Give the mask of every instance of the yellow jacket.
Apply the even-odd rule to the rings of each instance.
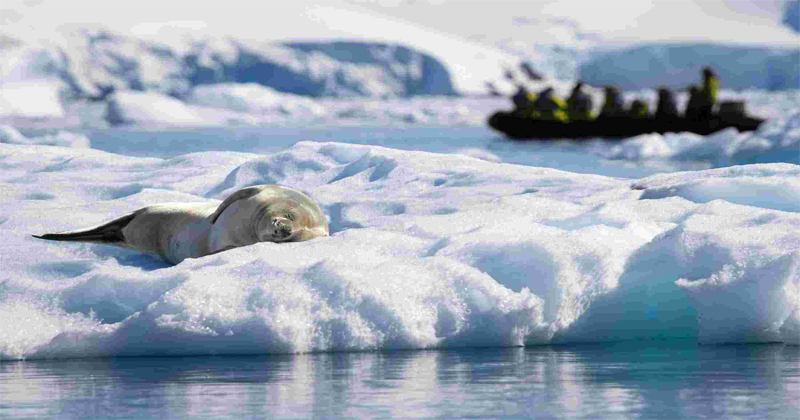
[[[540,96],[534,103],[532,107],[535,113],[534,117],[539,119],[546,120],[567,122],[568,118],[567,113],[567,105],[565,101],[551,93],[546,96]]]
[[[716,103],[720,82],[718,78],[714,76],[704,77],[703,85],[700,90],[702,94],[710,103],[712,105]]]

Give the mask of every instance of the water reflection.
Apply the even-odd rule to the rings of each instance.
[[[260,356],[256,357],[127,358],[11,362],[0,362],[0,418],[176,418],[180,417],[209,418],[276,417],[284,418],[419,417],[643,417],[648,418],[793,417],[800,409],[800,347],[777,345],[741,346],[699,346],[688,343],[653,343],[645,344],[609,344],[565,347],[464,349],[458,350]]]

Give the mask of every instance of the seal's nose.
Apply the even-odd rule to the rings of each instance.
[[[273,219],[272,224],[275,229],[275,236],[281,238],[285,238],[290,236],[292,232],[292,228],[290,224],[284,223],[277,219]]]

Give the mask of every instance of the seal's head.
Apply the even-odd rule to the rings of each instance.
[[[265,185],[245,188],[236,192],[224,200],[213,214],[209,218],[212,227],[211,242],[221,249],[230,246],[243,246],[261,242],[288,242],[303,241],[329,235],[327,220],[319,206],[305,194],[289,188],[275,185]]]

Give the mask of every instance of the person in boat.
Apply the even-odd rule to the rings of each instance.
[[[518,90],[511,98],[514,105],[514,109],[513,114],[525,117],[531,117],[533,104],[536,99],[536,94],[528,91],[523,85],[518,85]]]
[[[705,107],[704,100],[699,88],[695,85],[691,85],[689,88],[689,96],[684,115],[687,120],[698,121],[702,119],[703,113],[703,108]]]
[[[567,101],[567,113],[570,121],[587,121],[591,120],[592,100],[590,96],[581,90],[584,84],[582,81],[578,81],[574,87],[570,96]]]
[[[679,118],[679,112],[673,93],[667,88],[662,86],[658,90],[658,100],[654,118],[661,120],[673,120]]]
[[[557,121],[566,122],[568,118],[566,110],[567,106],[565,102],[555,94],[553,88],[548,86],[547,88],[540,92],[533,104],[534,119],[535,118],[546,121]]]
[[[617,118],[625,115],[624,103],[618,90],[615,86],[605,86],[605,100],[603,104],[598,118]]]
[[[709,67],[705,67],[702,71],[703,81],[703,86],[699,89],[702,99],[702,106],[700,109],[700,118],[707,119],[712,117],[714,108],[716,104],[719,87],[719,79],[714,70]]]
[[[643,100],[639,99],[635,99],[632,103],[630,108],[627,113],[630,118],[637,119],[645,119],[649,118],[649,104]]]

